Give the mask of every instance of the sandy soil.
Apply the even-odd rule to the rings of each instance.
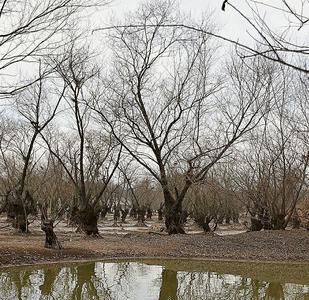
[[[153,229],[161,225],[155,221],[148,222],[148,227],[137,228],[132,221],[121,227],[113,227],[109,219],[100,224],[101,238],[91,238],[74,232],[74,228],[69,227],[64,223],[57,225],[56,233],[64,248],[63,250],[52,250],[44,248],[44,233],[39,230],[39,223],[34,222],[31,226],[31,234],[23,235],[15,232],[9,227],[5,227],[6,221],[3,217],[0,221],[0,266],[18,265],[62,261],[114,258],[138,258],[149,257],[153,258],[160,257],[197,258],[204,259],[266,261],[291,262],[301,262],[309,264],[309,231],[299,230],[248,232],[244,232],[245,228],[240,225],[224,226],[220,228],[216,234],[203,234],[191,224],[187,229],[190,234],[173,236],[154,233]]]

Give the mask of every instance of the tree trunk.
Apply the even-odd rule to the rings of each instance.
[[[202,228],[205,233],[210,232],[211,230],[210,226],[209,225],[208,219],[203,216],[198,216],[200,217],[195,217],[194,219],[198,226]]]
[[[163,220],[163,208],[160,207],[157,212],[158,212],[158,220],[161,221]]]
[[[118,226],[118,221],[120,217],[120,208],[117,206],[115,206],[114,209],[113,219],[114,221],[113,226],[116,227]]]
[[[48,248],[55,249],[59,250],[62,249],[62,246],[58,240],[58,239],[55,233],[54,232],[53,221],[47,219],[42,222],[41,228],[45,233],[46,237],[45,242],[45,247]]]
[[[222,225],[224,220],[224,216],[220,214],[221,215],[218,215],[217,219],[217,223],[221,225]]]
[[[298,212],[295,212],[292,217],[291,220],[292,224],[292,228],[295,229],[299,229],[301,224],[301,221],[297,213]]]
[[[29,231],[28,227],[29,223],[26,217],[25,216],[24,212],[18,212],[16,215],[14,220],[13,223],[14,228],[18,229],[19,232],[24,233],[29,233]]]
[[[82,232],[86,233],[88,235],[98,236],[99,234],[97,223],[98,223],[98,213],[96,213],[95,209],[89,205],[87,205],[84,209],[80,210],[78,214],[79,226]]]
[[[234,224],[239,224],[239,213],[237,212],[233,212],[233,214],[232,219]]]
[[[105,205],[103,205],[103,207],[100,213],[101,218],[103,218],[103,220],[106,216],[108,212],[108,207]]]
[[[181,206],[179,203],[177,203],[173,205],[166,203],[165,222],[166,228],[169,235],[174,234],[185,234],[185,233],[183,225],[183,218]]]
[[[276,230],[284,230],[285,228],[285,215],[283,214],[277,214],[279,215],[274,215],[273,218],[272,222],[273,226],[273,229]]]
[[[137,212],[135,207],[132,207],[130,211],[129,216],[135,220],[137,217]]]
[[[9,213],[7,214],[14,218],[12,223],[14,228],[18,230],[19,232],[24,233],[29,233],[28,225],[29,225],[27,218],[26,214],[25,216],[25,211],[22,205],[20,204],[14,204],[10,206],[10,210],[11,209],[13,210]]]
[[[261,220],[257,218],[253,217],[251,217],[251,222],[250,231],[259,231],[263,229],[263,226]]]
[[[121,211],[121,221],[122,223],[126,223],[126,218],[129,212],[129,209],[127,208],[122,210]]]
[[[23,196],[21,196],[16,193],[10,193],[7,197],[8,204],[7,211],[7,215],[12,221],[12,226],[20,232],[23,233],[29,233],[28,226],[29,225],[27,216],[28,214],[27,210],[23,205],[23,201],[21,197]]]
[[[231,222],[231,218],[230,214],[227,214],[225,218],[225,224],[229,225]]]
[[[152,218],[153,212],[152,214],[152,209],[150,208],[147,209],[146,218],[149,220],[153,219]]]
[[[137,211],[137,221],[138,221],[136,225],[134,226],[139,227],[146,227],[145,220],[146,213],[146,209],[144,208],[138,208]]]

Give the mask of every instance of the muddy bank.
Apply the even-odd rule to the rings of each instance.
[[[152,257],[196,258],[207,259],[256,261],[297,262],[309,263],[309,232],[304,230],[293,230],[289,231],[272,231],[250,232],[226,236],[198,234],[176,235],[172,236],[155,234],[134,232],[125,234],[103,234],[101,238],[88,238],[80,234],[57,234],[65,249],[56,251],[44,248],[44,235],[39,232],[23,235],[9,232],[0,233],[0,266],[29,264],[62,261],[96,259],[131,257],[135,258]]]

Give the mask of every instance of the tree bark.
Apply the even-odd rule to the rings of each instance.
[[[166,201],[165,204],[166,209],[165,212],[165,223],[167,231],[169,235],[174,234],[185,234],[183,220],[182,206],[180,201],[178,200],[177,202],[173,203],[170,202],[172,201]]]
[[[160,205],[160,208],[157,210],[158,214],[158,220],[161,221],[163,220],[163,209]]]
[[[122,209],[121,212],[121,221],[122,223],[126,223],[126,218],[129,212],[129,210],[127,207],[126,209]]]
[[[80,210],[79,209],[78,216],[79,226],[82,231],[88,235],[98,236],[99,234],[97,223],[98,223],[98,214],[95,210],[94,208],[89,205],[87,205],[84,209]]]
[[[62,250],[62,246],[54,232],[53,221],[47,219],[42,222],[41,229],[44,231],[46,236],[45,241],[45,247],[48,248],[60,250],[61,248]]]
[[[152,209],[150,208],[147,209],[146,218],[149,220],[153,219],[152,218],[153,212],[152,214]]]
[[[251,217],[251,222],[250,231],[259,231],[263,229],[263,226],[261,220],[257,218],[253,217]]]
[[[146,213],[146,209],[144,208],[138,208],[137,211],[137,224],[134,226],[139,227],[146,227],[145,220]]]

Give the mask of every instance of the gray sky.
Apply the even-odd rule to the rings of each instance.
[[[248,42],[250,38],[246,32],[249,28],[246,22],[228,6],[227,7],[225,12],[221,11],[221,7],[223,0],[179,0],[180,6],[184,12],[189,13],[189,11],[194,18],[202,18],[203,13],[213,11],[213,19],[223,35],[230,38]],[[285,30],[288,23],[288,16],[281,11],[268,8],[265,11],[265,6],[258,5],[255,10],[260,12],[271,26],[281,32]],[[121,17],[121,15],[130,10],[136,9],[141,0],[113,0],[109,8],[106,8],[104,15],[108,16],[112,14]],[[295,27],[292,31],[293,37],[299,40],[308,40],[309,36],[309,25],[300,32]],[[248,12],[247,0],[229,0],[229,2],[235,5],[243,11]],[[256,2],[260,2],[277,6],[282,5],[282,0],[259,0]],[[289,5],[299,11],[301,8],[300,6],[301,0],[288,0]],[[303,14],[309,16],[309,3],[303,9]],[[291,17],[289,21],[294,21]],[[249,29],[252,33],[252,28]]]

